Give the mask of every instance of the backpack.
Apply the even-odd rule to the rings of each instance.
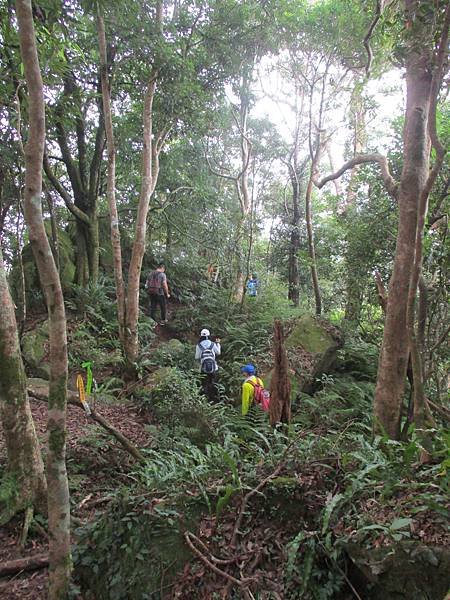
[[[159,295],[161,287],[161,281],[159,275],[161,274],[157,271],[152,271],[149,275],[146,282],[146,287],[148,295]]]
[[[248,380],[247,383],[249,383],[253,386],[254,390],[254,401],[256,405],[259,405],[264,412],[268,412],[270,405],[270,392],[267,390],[259,383]]]
[[[250,296],[256,296],[257,294],[257,290],[258,282],[255,280],[249,280],[247,284],[247,289],[248,291]]]
[[[201,372],[206,374],[210,374],[215,373],[216,369],[216,361],[215,354],[213,350],[214,342],[210,342],[210,346],[206,348],[201,347],[202,350],[201,355]]]

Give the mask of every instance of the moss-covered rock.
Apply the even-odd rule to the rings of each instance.
[[[28,371],[37,377],[43,378],[48,380],[50,375],[50,369],[48,361],[49,343],[49,336],[48,321],[46,320],[39,324],[32,330],[26,332],[22,338],[22,354]]]
[[[82,531],[78,531],[78,541],[74,553],[75,577],[85,593],[85,599],[106,600],[146,600],[150,598],[160,598],[161,582],[167,587],[192,556],[184,540],[184,531],[196,531],[201,517],[207,510],[203,500],[199,498],[182,497],[174,500],[155,503],[150,499],[135,499],[125,498],[116,502],[114,506],[105,514]]]
[[[346,549],[347,553],[359,573],[354,573],[353,578],[358,581],[361,587],[366,587],[366,593],[365,597],[371,600],[384,600],[388,599],[405,600],[443,600],[450,587],[450,549],[437,546],[428,546],[413,540],[405,540],[393,546],[367,549],[355,544],[347,544]]]
[[[313,393],[318,378],[332,369],[337,357],[337,351],[343,346],[343,338],[339,330],[326,321],[310,315],[304,315],[289,324],[289,332],[285,343],[290,365],[296,381],[296,392]]]
[[[194,444],[201,448],[211,441],[217,440],[218,432],[208,404],[200,395],[198,383],[195,374],[189,374],[174,367],[161,367],[151,374],[147,382],[146,391],[142,398],[143,408],[150,411],[158,422],[171,429],[174,435],[188,438]]]

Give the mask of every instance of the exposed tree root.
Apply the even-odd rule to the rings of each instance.
[[[20,539],[20,549],[23,550],[26,544],[31,523],[32,523],[34,514],[34,509],[31,505],[25,509],[24,523]]]

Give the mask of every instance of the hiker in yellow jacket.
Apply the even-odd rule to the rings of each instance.
[[[264,388],[262,380],[256,376],[256,369],[253,364],[248,364],[242,367],[241,366],[241,371],[245,378],[245,379],[242,385],[242,415],[245,416],[247,415],[254,401],[255,389],[253,384],[257,384]]]

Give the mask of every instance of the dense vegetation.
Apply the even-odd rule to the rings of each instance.
[[[450,585],[448,518],[450,444],[448,392],[450,251],[448,231],[450,116],[448,97],[450,7],[446,1],[160,0],[143,1],[0,0],[0,138],[0,412],[3,433],[0,442],[0,577],[26,573],[0,584],[9,598],[47,598],[77,598],[107,600],[158,598],[445,599]],[[208,402],[193,351],[204,326],[222,340],[217,403]],[[245,418],[240,412],[241,365],[253,362],[273,395],[269,415],[255,407]],[[146,276],[163,261],[170,288],[168,324],[157,324],[149,315]],[[259,290],[253,298],[245,290],[252,273],[258,274]]]

